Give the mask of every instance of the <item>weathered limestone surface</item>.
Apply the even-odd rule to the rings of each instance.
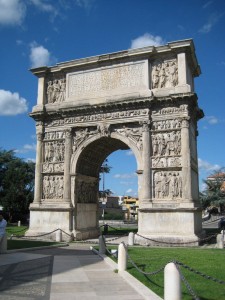
[[[197,241],[201,235],[201,210],[198,198],[197,137],[197,120],[203,117],[203,112],[199,109],[193,83],[195,77],[200,75],[200,69],[195,54],[193,40],[184,40],[157,47],[147,47],[76,60],[58,64],[52,67],[33,68],[32,73],[38,77],[38,95],[37,104],[30,115],[36,121],[37,135],[37,149],[35,191],[34,202],[30,205],[31,217],[29,235],[46,233],[59,228],[79,239],[97,236],[99,232],[98,223],[98,205],[99,171],[101,164],[108,155],[119,149],[131,149],[136,157],[139,190],[140,208],[137,240],[141,243],[146,243],[145,237],[149,238],[148,243],[153,243],[151,239],[169,242],[184,242]]]

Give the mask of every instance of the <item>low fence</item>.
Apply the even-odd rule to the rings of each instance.
[[[210,280],[221,285],[225,285],[225,281],[218,279],[203,273],[179,261],[175,260],[169,261],[158,269],[154,271],[150,272],[145,272],[139,268],[135,262],[132,259],[128,252],[128,247],[134,245],[134,233],[130,233],[128,237],[128,245],[123,242],[118,245],[118,250],[111,252],[107,247],[106,241],[103,235],[99,237],[99,254],[108,254],[112,256],[117,257],[118,263],[118,271],[122,272],[127,270],[127,266],[128,260],[136,270],[140,273],[146,276],[153,276],[159,273],[164,271],[164,300],[182,300],[181,289],[181,282],[183,282],[192,298],[196,300],[200,299],[197,295],[193,288],[192,288],[182,272],[181,267],[197,275],[202,277],[207,280]],[[220,237],[222,240],[223,246],[224,248],[224,233]]]

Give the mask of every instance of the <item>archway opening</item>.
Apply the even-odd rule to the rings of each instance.
[[[131,154],[130,147],[122,141],[118,139],[110,137],[102,137],[87,145],[80,153],[76,163],[75,174],[74,202],[75,212],[74,223],[76,237],[88,238],[92,236],[96,236],[98,234],[99,222],[99,194],[100,174],[100,170],[103,162],[112,155],[114,160],[117,153],[124,152],[124,157],[128,151],[117,151],[120,150],[129,150],[129,154]],[[127,172],[121,169],[118,171],[114,170],[112,174],[109,174],[116,179],[127,179],[129,176]],[[136,168],[135,164],[136,160],[133,155],[133,177],[135,177],[134,173]],[[123,196],[127,191],[129,189],[124,187],[122,192],[118,196]],[[126,166],[122,163],[121,168],[126,168]],[[109,184],[107,187],[111,188]]]

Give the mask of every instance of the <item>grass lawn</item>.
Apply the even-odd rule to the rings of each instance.
[[[108,226],[108,234],[107,232],[106,236],[109,235],[128,235],[130,231],[131,232],[137,233],[138,229],[136,228],[127,228],[123,227],[119,228],[119,227]],[[102,225],[101,230],[102,234],[104,232],[104,228]]]
[[[28,226],[23,226],[23,225],[19,227],[16,225],[12,224],[8,224],[6,228],[6,233],[9,238],[12,234],[14,235],[18,235],[23,236],[28,229]]]
[[[192,268],[205,274],[221,280],[225,281],[225,251],[221,249],[210,249],[188,248],[157,248],[129,247],[129,254],[131,258],[137,265],[140,269],[146,272],[150,272],[155,271],[166,265],[169,261],[174,260],[179,261]],[[181,267],[181,271],[199,299],[204,300],[225,300],[225,284],[220,284],[202,277]],[[163,270],[158,275],[151,276],[147,276],[139,273],[129,262],[127,271],[156,293],[163,298],[164,288],[163,290],[164,282]],[[184,284],[182,282],[182,299],[189,300],[193,299]]]
[[[9,250],[19,249],[37,247],[48,246],[60,244],[60,243],[44,241],[25,240],[23,239],[19,240],[15,239],[9,239],[9,238],[12,234],[15,236],[23,236],[27,230],[29,228],[26,226],[22,226],[18,227],[17,225],[12,224],[8,224],[6,228],[6,232],[8,237],[7,248]]]

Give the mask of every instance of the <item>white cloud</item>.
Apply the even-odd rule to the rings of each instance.
[[[114,177],[115,178],[125,179],[132,178],[136,177],[138,175],[135,173],[131,173],[127,174],[129,173],[126,173],[122,174],[115,174]]]
[[[134,191],[130,188],[124,193],[132,193]]]
[[[198,160],[198,164],[199,170],[203,170],[209,172],[215,171],[221,169],[221,166],[217,165],[219,164],[214,164],[214,165],[210,163],[199,158]]]
[[[50,65],[52,63],[55,61],[55,58],[51,56],[51,53],[45,48],[41,45],[37,45],[36,41],[35,43],[34,41],[30,46],[30,55],[31,67],[33,68]]]
[[[4,90],[0,90],[0,115],[9,116],[16,115],[24,113],[28,111],[28,107],[27,100],[21,97],[20,97],[18,93],[13,93],[9,91]]]
[[[209,124],[213,125],[219,123],[219,119],[214,116],[206,116],[206,119]]]
[[[36,159],[32,158],[28,158],[24,161],[29,162],[31,162],[36,163]]]
[[[17,25],[21,25],[24,19],[26,12],[26,7],[23,1],[17,0],[0,0],[0,25],[8,25],[12,26]]]
[[[209,33],[212,29],[212,28],[219,20],[222,16],[222,14],[218,15],[220,14],[215,13],[213,14],[211,14],[208,20],[199,30],[200,33]]]
[[[23,149],[18,149],[14,151],[17,153],[23,153],[32,152],[36,152],[36,144],[34,143],[30,144],[26,144],[21,148]]]
[[[149,46],[158,46],[164,44],[165,42],[162,37],[158,36],[154,36],[148,33],[145,33],[145,34],[141,36],[136,38],[137,39],[132,40],[131,45],[131,49],[138,48]]]

